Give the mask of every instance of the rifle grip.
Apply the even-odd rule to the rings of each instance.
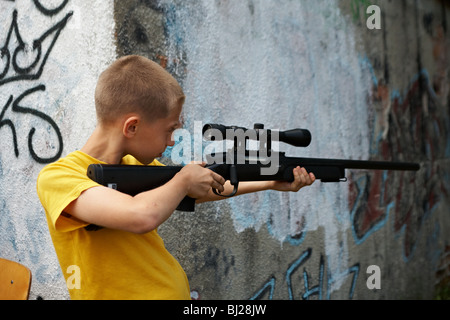
[[[190,197],[186,196],[179,204],[176,209],[176,210],[180,211],[193,212],[195,211],[195,199]]]

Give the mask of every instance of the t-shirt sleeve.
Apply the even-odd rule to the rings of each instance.
[[[55,163],[44,168],[40,173],[37,180],[37,192],[42,205],[51,224],[57,230],[63,232],[71,231],[89,225],[87,223],[67,214],[63,213],[64,209],[73,201],[77,199],[84,190],[101,185],[89,179],[85,174],[84,176],[75,170],[66,166]]]

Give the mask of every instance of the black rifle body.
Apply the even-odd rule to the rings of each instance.
[[[245,161],[241,164],[216,163],[205,166],[233,183],[237,191],[237,183],[243,181],[294,181],[293,169],[298,166],[303,167],[309,172],[314,173],[316,179],[325,182],[336,182],[345,181],[345,169],[386,170],[403,170],[414,171],[419,170],[420,165],[416,163],[353,160],[331,159],[287,157],[282,153],[278,154],[279,163],[275,175],[262,175],[260,169],[271,166],[260,162],[252,163]],[[100,184],[133,196],[139,193],[156,188],[164,184],[174,177],[183,167],[179,166],[147,166],[91,164],[87,173],[90,178]],[[195,211],[195,199],[185,197],[176,209],[183,211]]]

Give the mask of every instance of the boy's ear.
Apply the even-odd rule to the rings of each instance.
[[[139,117],[137,116],[131,116],[127,118],[126,119],[123,125],[123,133],[125,137],[130,138],[134,137],[136,134],[139,126],[141,122]]]

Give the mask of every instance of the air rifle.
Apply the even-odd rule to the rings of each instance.
[[[309,172],[313,172],[316,178],[322,182],[346,182],[345,169],[386,170],[400,170],[417,171],[421,166],[417,163],[352,160],[313,158],[287,157],[284,152],[276,152],[272,150],[272,142],[276,141],[283,142],[298,147],[307,147],[311,141],[311,133],[305,129],[296,129],[285,131],[265,129],[263,124],[255,124],[253,129],[248,129],[241,127],[216,124],[206,124],[203,128],[203,138],[210,141],[233,140],[233,147],[226,152],[212,153],[206,156],[207,168],[221,175],[233,185],[234,189],[232,193],[223,195],[213,188],[215,194],[225,197],[230,197],[236,194],[240,181],[294,181],[293,169],[298,166],[303,167]],[[100,184],[133,196],[141,192],[156,188],[166,183],[178,172],[184,167],[180,166],[150,166],[91,164],[88,168],[87,174],[89,178]],[[180,203],[176,210],[187,211],[195,211],[195,199],[186,196]],[[252,150],[249,146],[249,140],[255,140],[260,146]]]

